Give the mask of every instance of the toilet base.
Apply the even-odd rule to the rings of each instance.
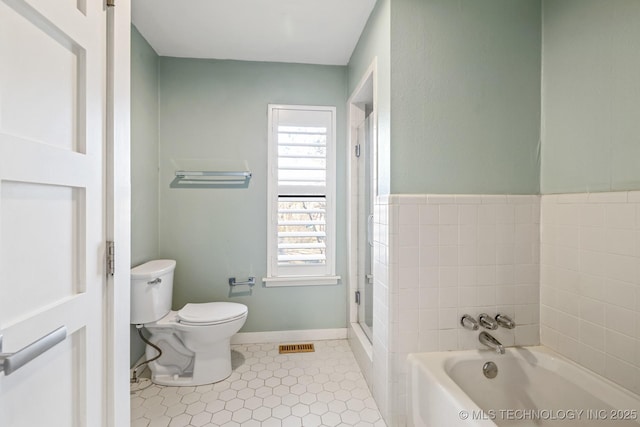
[[[195,386],[209,384],[221,381],[230,376],[232,371],[231,356],[230,339],[224,339],[216,343],[205,351],[201,349],[195,353],[192,372],[184,376],[174,374],[160,373],[167,370],[162,369],[153,362],[150,366],[152,372],[151,381],[156,384],[167,386]],[[157,374],[153,371],[160,371]]]
[[[199,383],[194,383],[192,377],[180,377],[177,375],[172,376],[168,375],[161,375],[152,375],[151,380],[154,384],[166,386],[172,386],[176,387],[191,386],[204,385]]]

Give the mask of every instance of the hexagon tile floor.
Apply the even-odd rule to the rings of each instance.
[[[153,384],[132,394],[131,401],[131,427],[210,427],[214,426],[235,427],[301,427],[330,426],[387,427],[383,421],[346,340],[315,341],[315,352],[309,353],[278,354],[278,344],[253,344],[232,346],[233,373],[226,380],[213,384],[195,387],[164,387]]]

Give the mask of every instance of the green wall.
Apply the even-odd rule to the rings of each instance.
[[[640,24],[640,2],[634,0],[380,0],[372,14],[348,66],[350,94],[374,57],[378,57],[379,145],[378,173],[381,180],[381,193],[464,193],[524,194],[627,190],[640,188],[640,84]]]
[[[538,194],[539,188],[541,19],[540,0],[393,0],[391,11],[391,193],[439,193]]]
[[[131,189],[131,267],[157,257],[159,253],[158,224],[158,147],[159,132],[158,109],[158,73],[159,57],[137,30],[132,25],[131,38]],[[144,353],[144,345],[137,335],[134,327],[131,327],[131,362],[133,363]]]
[[[244,331],[345,327],[347,302],[345,286],[274,288],[254,287],[252,295],[230,296],[226,278],[266,275],[266,109],[268,103],[336,105],[338,116],[338,258],[338,273],[346,280],[345,169],[345,102],[373,60],[377,58],[378,132],[378,172],[380,193],[512,193],[527,194],[640,189],[640,48],[640,2],[632,0],[378,0],[347,67],[160,58],[134,28],[132,38],[132,265],[161,256],[178,260],[174,301],[176,309],[187,302],[228,300],[246,303],[251,311]],[[170,159],[207,158],[247,164],[254,174],[248,189],[170,189],[174,169]],[[132,355],[141,348],[132,345]]]
[[[370,16],[348,64],[348,92],[350,97],[353,92],[374,60],[376,61],[377,73],[376,80],[378,133],[377,144],[377,154],[378,194],[389,194],[390,190],[391,115],[391,82],[390,21],[391,7],[390,0],[378,0],[375,7]]]
[[[177,260],[174,290],[174,308],[179,308],[188,302],[231,301],[243,303],[249,307],[249,315],[243,331],[270,331],[327,328],[344,328],[346,324],[346,252],[345,155],[347,76],[346,67],[160,57],[160,256]],[[338,177],[337,211],[338,217],[337,272],[344,280],[337,286],[319,286],[266,288],[259,282],[250,295],[231,295],[227,279],[232,276],[242,280],[249,276],[256,276],[258,281],[266,275],[267,203],[267,108],[268,103],[337,106],[337,163]],[[214,164],[226,163],[241,166],[246,162],[253,175],[248,188],[212,189],[169,188],[176,170],[171,161],[177,159],[213,159]]]
[[[134,26],[132,27],[131,90],[131,149],[132,213],[132,249],[131,265],[135,266],[158,256],[158,143],[159,139],[158,98],[158,73],[159,57]]]
[[[541,185],[542,193],[598,192],[640,189],[640,1],[634,0],[543,0],[543,116],[542,133],[543,139]]]

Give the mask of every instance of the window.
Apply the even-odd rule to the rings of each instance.
[[[269,196],[268,277],[264,279],[267,286],[337,284],[335,273],[335,107],[269,105],[269,136],[268,140],[269,158]]]

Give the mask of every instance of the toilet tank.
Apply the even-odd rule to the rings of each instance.
[[[130,324],[141,324],[150,323],[159,320],[171,310],[172,302],[173,279],[176,261],[172,260],[153,260],[135,267],[131,269],[131,309]]]

